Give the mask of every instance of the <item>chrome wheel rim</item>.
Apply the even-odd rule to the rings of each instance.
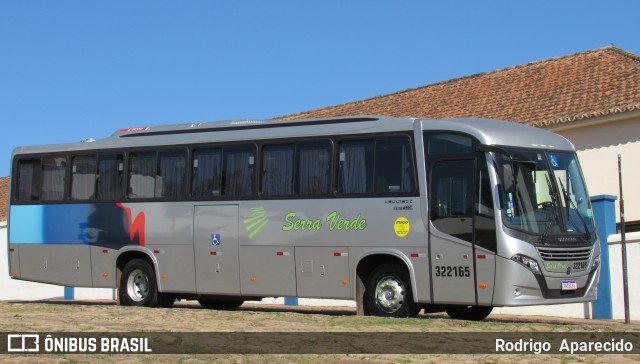
[[[133,300],[137,302],[144,300],[147,296],[149,292],[149,277],[140,269],[134,269],[129,276],[127,283],[127,292],[129,297]]]
[[[404,301],[404,292],[405,292],[403,283],[394,277],[388,276],[379,281],[376,287],[376,300],[381,309],[388,313],[393,313],[397,311],[401,308]]]

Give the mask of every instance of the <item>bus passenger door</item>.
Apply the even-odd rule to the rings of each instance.
[[[209,205],[207,206],[194,206],[194,244],[196,279],[196,290],[198,294],[240,295],[238,244],[238,205]]]
[[[462,159],[460,160],[444,160],[436,162],[431,169],[430,189],[430,245],[432,292],[433,302],[437,304],[476,304],[473,234],[473,208],[475,159]]]

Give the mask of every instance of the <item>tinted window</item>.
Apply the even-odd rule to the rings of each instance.
[[[312,144],[303,144],[298,147],[297,168],[298,178],[297,177],[299,193],[302,195],[320,195],[327,194],[329,190],[330,169],[331,157],[330,145],[327,143],[314,143]]]
[[[40,195],[40,185],[41,165],[39,159],[34,159],[30,160],[21,160],[18,162],[17,173],[17,200],[22,202],[35,201],[39,199]]]
[[[264,196],[293,195],[294,169],[294,144],[288,145],[280,145],[264,146],[262,153],[262,192]]]
[[[44,157],[42,160],[42,174],[40,196],[40,200],[51,201],[56,201],[64,199],[64,191],[66,167],[66,158],[62,157]]]
[[[225,148],[224,165],[224,176],[223,195],[231,197],[237,197],[250,196],[253,192],[254,170],[255,152],[253,148]]]
[[[380,193],[403,193],[412,192],[414,188],[413,167],[408,139],[406,138],[393,138],[395,139],[381,140],[376,143],[375,162],[375,192]]]
[[[123,156],[118,154],[116,155],[104,155],[98,156],[97,181],[96,192],[98,200],[115,200],[122,197],[123,167]]]
[[[457,161],[444,161],[438,162],[433,166],[431,177],[430,218],[434,226],[440,231],[470,242],[472,241],[473,192],[474,160],[459,160]]]
[[[156,161],[156,152],[143,152],[141,153],[131,153],[129,159],[129,188],[128,197],[133,199],[142,198],[153,198],[155,195],[155,180],[157,164]]]
[[[86,200],[95,198],[95,192],[97,176],[97,164],[96,157],[92,155],[93,156],[76,156],[72,158],[71,181],[71,185],[70,198],[74,200]]]
[[[162,152],[158,153],[158,169],[156,175],[156,180],[155,197],[160,198],[167,198],[171,199],[185,196],[186,186],[186,155],[184,151],[170,151],[168,152]]]
[[[363,141],[347,141],[340,143],[339,154],[339,192],[343,194],[359,194],[373,192],[373,162],[374,140],[365,140]]]
[[[195,150],[194,155],[192,177],[192,194],[196,197],[205,197],[220,196],[222,189],[222,148],[215,148],[213,149],[207,149]]]

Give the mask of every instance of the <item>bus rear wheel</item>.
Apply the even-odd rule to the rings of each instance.
[[[205,309],[226,310],[234,310],[241,306],[245,302],[242,300],[229,300],[207,299],[198,299],[199,304]]]
[[[480,321],[486,318],[492,311],[493,307],[487,306],[466,306],[448,306],[446,309],[447,314],[453,319],[473,321]]]
[[[155,307],[159,305],[159,297],[155,273],[150,264],[144,260],[140,259],[133,259],[126,264],[122,272],[118,290],[120,304],[124,306],[134,306]],[[166,305],[169,303],[160,300]]]
[[[404,318],[411,317],[417,317],[420,307],[414,303],[410,280],[406,269],[394,263],[385,263],[376,268],[369,277],[366,287],[364,302],[368,313],[375,316]]]

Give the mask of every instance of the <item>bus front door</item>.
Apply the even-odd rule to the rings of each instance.
[[[432,298],[434,304],[464,304],[473,305],[477,304],[477,300],[475,284],[474,243],[474,214],[473,210],[476,163],[475,159],[442,160],[435,163],[431,169],[430,190],[430,225],[429,229],[431,266]]]

